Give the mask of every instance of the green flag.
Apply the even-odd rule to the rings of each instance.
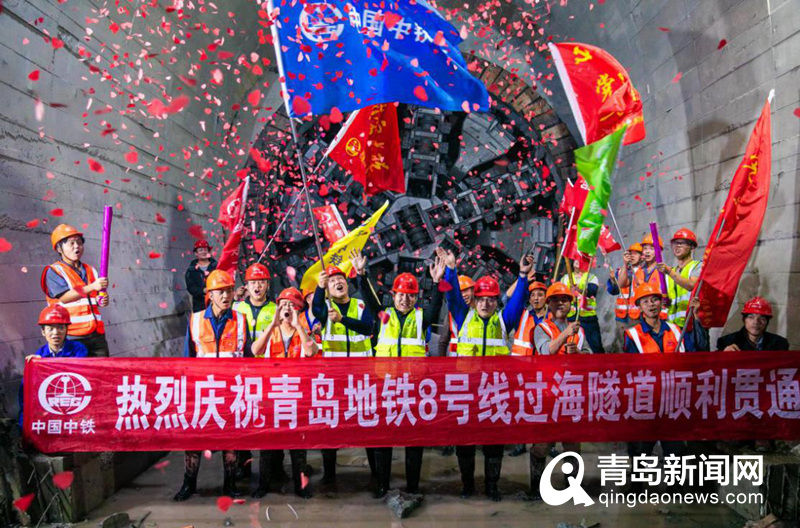
[[[583,176],[590,188],[577,223],[577,249],[583,253],[592,256],[596,253],[599,238],[604,221],[612,189],[611,178],[617,159],[620,146],[626,126],[595,142],[575,150],[575,161],[578,173]]]

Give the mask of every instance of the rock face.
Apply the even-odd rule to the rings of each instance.
[[[398,490],[392,490],[387,495],[385,501],[396,517],[401,519],[409,517],[413,511],[420,507],[424,498],[422,494],[411,494],[402,492]]]

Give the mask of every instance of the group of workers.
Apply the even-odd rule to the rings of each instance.
[[[425,306],[420,308],[420,286],[416,275],[401,272],[394,279],[391,291],[392,305],[384,308],[367,270],[367,259],[357,251],[349,255],[361,298],[352,297],[347,275],[337,266],[329,266],[319,275],[316,289],[302,292],[293,286],[282,290],[273,303],[269,298],[271,275],[262,263],[251,264],[245,271],[245,292],[236,292],[233,276],[216,268],[209,244],[202,239],[195,244],[195,257],[185,275],[193,306],[186,333],[184,355],[201,358],[248,357],[299,359],[310,357],[424,357],[433,355],[428,347],[430,330],[439,325],[443,349],[450,356],[519,356],[604,353],[595,304],[600,285],[595,275],[578,271],[548,285],[537,279],[530,254],[521,256],[518,278],[502,299],[499,281],[489,274],[475,279],[457,273],[457,261],[454,253],[438,247],[429,271],[433,286]],[[649,235],[623,253],[624,265],[611,273],[606,290],[616,297],[617,345],[628,353],[671,353],[709,349],[707,332],[691,315],[690,294],[699,276],[701,263],[693,259],[692,250],[697,247],[697,237],[688,229],[679,229],[670,241],[676,264],[655,263],[654,240]],[[82,261],[84,238],[76,228],[62,224],[53,231],[51,242],[60,259],[45,268],[41,282],[48,304],[38,319],[47,344],[36,353],[44,357],[108,356],[100,307],[108,305],[108,280]],[[765,331],[773,314],[769,302],[757,296],[744,304],[742,330],[718,339],[719,350],[788,350],[787,339]],[[259,479],[253,497],[262,497],[285,478],[282,451],[262,451],[259,456]],[[374,495],[382,498],[390,487],[392,447],[367,448]],[[484,445],[485,494],[493,500],[501,500],[499,485],[504,445]],[[456,446],[464,498],[475,493],[475,446]],[[248,454],[224,449],[223,495],[240,496],[235,480]],[[295,494],[310,498],[305,450],[289,450]],[[419,492],[423,447],[405,448],[406,491]],[[184,481],[174,500],[186,500],[195,492],[201,452],[186,452]],[[531,494],[536,496],[551,444],[534,444],[530,450]],[[324,450],[322,485],[336,489],[336,449]],[[444,301],[448,312],[446,324],[438,325]],[[666,275],[667,293],[661,290],[659,274]],[[579,445],[565,445],[566,449],[578,451]]]

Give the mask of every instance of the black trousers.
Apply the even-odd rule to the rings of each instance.
[[[474,477],[476,446],[472,445],[470,446],[456,446],[456,453],[461,474],[462,482],[466,487],[474,487]],[[492,467],[492,462],[503,458],[504,450],[504,445],[483,445],[482,449],[484,456],[484,468],[485,480],[496,482],[499,478],[499,470],[495,472]]]
[[[282,469],[282,461],[284,457],[284,450],[261,450],[259,462],[259,486],[265,489],[269,489],[274,480],[279,479],[278,469]],[[307,454],[307,450],[289,450],[291,463],[292,475],[295,491],[299,491],[302,487],[301,478],[300,473],[303,471],[306,464]]]
[[[80,338],[72,338],[72,340],[80,342],[88,349],[88,357],[109,357],[109,353],[108,344],[105,335],[95,332],[94,333],[79,337]]]
[[[424,448],[419,446],[405,448],[405,462],[406,490],[410,493],[417,493],[419,489],[419,485]],[[384,490],[390,489],[392,455],[393,451],[392,447],[375,448],[375,462],[379,487]]]
[[[201,451],[185,451],[185,476],[196,479],[199,469],[201,458]],[[223,463],[224,473],[227,475],[235,475],[237,458],[236,451],[230,450],[225,450],[223,453]]]

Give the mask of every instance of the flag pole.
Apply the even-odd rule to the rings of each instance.
[[[308,181],[296,129],[294,119],[290,117],[289,120],[300,168],[303,185],[303,189],[309,214],[316,247],[320,261],[324,270],[324,256],[317,228],[317,224],[313,212],[312,205],[308,188]],[[287,106],[287,112],[289,111]]]
[[[274,241],[283,226],[291,213],[293,211],[299,200],[303,195],[301,191],[294,199],[285,213],[283,218],[277,227],[274,234],[270,238],[270,239],[260,254],[256,262],[260,262],[268,249]]]
[[[623,247],[624,252],[628,246],[625,244],[624,238],[616,220],[613,211],[609,203],[608,208],[609,214],[620,238],[620,241]]]
[[[566,263],[567,259],[564,259],[563,254],[566,247],[566,242],[568,238],[569,234],[569,228],[571,227],[575,212],[576,207],[573,207],[571,211],[570,218],[567,229],[565,230],[561,221],[560,229],[562,234],[564,238],[558,252],[556,264],[554,268],[553,278],[552,282],[557,281],[559,268],[560,269],[561,261],[563,258]]]

